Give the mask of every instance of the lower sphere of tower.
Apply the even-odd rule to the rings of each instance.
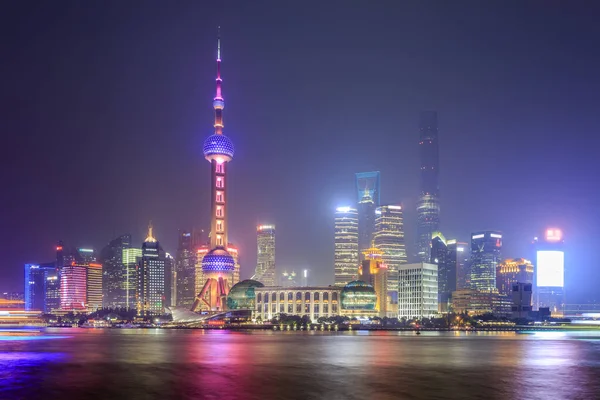
[[[219,248],[215,248],[210,251],[203,257],[202,262],[202,269],[205,274],[213,272],[230,272],[234,271],[235,267],[235,262],[233,258],[225,249]]]
[[[203,152],[206,159],[210,160],[219,158],[223,161],[229,161],[233,158],[234,152],[234,147],[232,142],[226,135],[213,134],[207,138],[204,142],[203,147]]]

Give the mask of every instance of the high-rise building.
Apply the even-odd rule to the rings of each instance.
[[[94,312],[103,307],[103,268],[102,264],[95,262],[86,263],[86,307],[89,312]]]
[[[512,309],[512,318],[527,318],[532,310],[532,283],[516,282],[511,285]]]
[[[49,290],[52,297],[51,291],[55,289],[57,276],[57,271],[53,263],[51,264],[25,264],[24,275],[24,303],[26,311],[37,311],[50,312],[54,305],[53,300],[48,298]],[[50,305],[48,302],[50,299]]]
[[[455,264],[456,276],[456,290],[466,289],[470,287],[469,257],[468,244],[464,242],[460,242],[455,239],[448,239],[446,243],[448,250],[448,258]]]
[[[51,313],[55,310],[60,309],[60,269],[56,267],[53,262],[45,272],[45,285],[46,283],[45,291],[45,304],[44,313]]]
[[[127,271],[126,266],[123,260],[123,250],[131,247],[131,234],[126,234],[118,237],[109,242],[101,251],[99,257],[99,261],[102,266],[103,272],[103,307],[116,308],[127,307],[126,297],[127,281]]]
[[[371,245],[375,229],[375,221],[376,217],[375,212],[380,203],[380,171],[375,171],[371,172],[356,173],[357,204],[358,218],[358,224],[360,259],[363,260],[362,251],[368,249]]]
[[[60,290],[61,294],[60,299],[60,309],[64,311],[84,312],[88,310],[86,304],[88,299],[87,294],[87,266],[84,264],[71,261],[70,263],[66,264],[62,267],[60,283]]]
[[[564,278],[565,264],[564,241],[562,231],[559,229],[552,228],[546,230],[544,237],[540,240],[534,240],[534,244],[536,252],[536,264],[534,301],[537,309],[548,307],[553,316],[562,316],[564,312]]]
[[[130,247],[131,248],[123,248],[122,253],[122,262],[123,262],[126,275],[125,290],[125,307],[129,309],[135,309],[137,306],[137,296],[138,274],[137,268],[139,259],[142,257],[142,249]]]
[[[338,207],[336,210],[335,219],[334,256],[335,278],[334,282],[336,286],[344,286],[355,279],[358,274],[359,262],[359,246],[358,213],[355,208],[347,207]]]
[[[232,284],[236,268],[236,261],[227,249],[229,244],[227,226],[228,215],[227,210],[227,177],[226,172],[228,163],[234,158],[234,147],[232,141],[223,134],[223,118],[224,100],[222,96],[222,81],[220,73],[221,61],[220,36],[217,46],[217,66],[216,95],[213,101],[213,107],[215,112],[214,133],[205,140],[203,148],[205,159],[211,163],[211,222],[210,249],[204,256],[202,260],[202,273],[205,283],[192,306],[193,311],[201,308],[211,311],[221,311],[226,309],[226,297]]]
[[[419,139],[421,182],[420,194],[417,204],[418,234],[417,241],[417,253],[418,257],[421,262],[429,262],[430,254],[430,244],[433,232],[439,231],[439,220],[440,208],[438,174],[439,176],[439,160],[438,129],[437,112],[433,111],[425,111],[420,113],[420,123],[419,128],[420,132]]]
[[[451,301],[452,292],[456,291],[457,261],[451,257],[452,255],[445,238],[441,232],[434,232],[432,235],[431,250],[431,259],[430,263],[438,266],[438,304],[440,312],[448,312]]]
[[[164,252],[161,248],[160,255],[165,261],[164,280],[165,290],[163,307],[170,307],[176,305],[176,292],[175,281],[176,277],[175,272],[175,261],[173,256],[169,253]]]
[[[398,318],[402,318],[411,319],[415,318],[420,319],[425,317],[430,318],[438,314],[438,276],[437,265],[428,263],[415,263],[413,264],[404,264],[400,266],[399,277],[398,312]]]
[[[496,286],[499,292],[507,296],[512,296],[513,284],[518,283],[533,283],[534,265],[528,260],[522,258],[520,259],[508,259],[498,264],[496,275]]]
[[[403,211],[401,205],[384,205],[376,208],[375,232],[373,236],[374,246],[383,251],[382,260],[388,269],[387,292],[390,302],[388,309],[391,313],[395,313],[397,309],[398,297],[398,274],[399,266],[407,262],[403,224]]]
[[[501,260],[502,238],[502,233],[495,231],[484,231],[471,234],[470,282],[471,288],[481,291],[496,292],[496,273],[498,264]]]
[[[254,276],[251,279],[261,282],[266,286],[275,286],[276,275],[275,268],[275,225],[257,225],[257,263]]]
[[[199,293],[200,288],[196,292],[196,251],[194,244],[192,233],[188,231],[179,231],[178,246],[176,256],[176,288],[177,293],[176,298],[176,305],[179,306],[191,307],[197,294]]]
[[[382,255],[383,257],[384,252],[373,245],[369,248],[363,251],[364,259],[360,270],[361,274],[361,280],[373,286],[377,297],[375,308],[379,317],[397,317],[397,311],[392,309],[388,315],[388,268],[383,262]]]
[[[148,235],[142,246],[142,255],[138,262],[137,314],[141,316],[155,315],[164,313],[165,291],[165,261],[164,256],[161,256],[161,249],[158,241],[153,235],[153,228],[150,224]]]

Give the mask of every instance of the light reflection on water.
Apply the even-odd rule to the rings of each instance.
[[[424,399],[435,398],[462,399],[491,398],[522,399],[595,399],[600,391],[600,343],[597,336],[588,332],[564,335],[560,333],[520,335],[512,332],[491,333],[423,332],[418,336],[411,332],[280,332],[266,331],[246,332],[187,330],[47,329],[44,334],[49,337],[63,337],[63,340],[0,342],[0,398],[32,398],[57,399],[86,397],[116,399],[176,398],[309,399],[395,399],[399,398]]]

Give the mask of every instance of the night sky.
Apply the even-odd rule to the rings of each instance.
[[[441,227],[446,237],[468,240],[471,231],[496,228],[504,233],[504,257],[531,257],[530,240],[551,225],[562,228],[567,242],[567,302],[585,301],[600,280],[598,254],[600,143],[600,30],[598,2],[444,1],[334,1],[272,2],[144,1],[44,2],[14,1],[1,5],[0,121],[3,143],[0,207],[0,290],[22,290],[23,263],[52,261],[55,242],[60,239],[71,245],[100,248],[117,235],[130,232],[141,246],[149,219],[166,251],[175,253],[178,229],[203,228],[209,224],[209,164],[202,156],[202,141],[212,133],[217,24],[222,26],[224,111],[225,132],[236,144],[236,155],[229,168],[230,240],[241,248],[242,278],[252,275],[256,260],[256,223],[277,224],[277,268],[313,269],[313,284],[333,283],[333,216],[335,207],[355,201],[354,172],[381,170],[382,203],[404,203],[407,250],[413,255],[416,226],[415,200],[418,194],[418,111],[428,108],[439,112]]]

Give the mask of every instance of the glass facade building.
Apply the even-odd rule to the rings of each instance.
[[[115,308],[127,307],[126,297],[127,281],[127,272],[126,265],[123,261],[123,250],[131,247],[131,235],[127,234],[114,239],[100,251],[99,261],[103,269],[103,298],[102,302],[104,307]]]
[[[501,260],[502,238],[502,233],[495,231],[484,231],[471,234],[470,283],[471,288],[481,291],[496,292],[496,273],[498,265]]]
[[[58,276],[58,272],[54,264],[25,264],[24,273],[24,303],[26,311],[41,311],[48,313],[53,309],[58,308],[56,291],[59,287]]]
[[[438,177],[439,173],[439,156],[437,112],[433,111],[424,111],[420,113],[419,133],[419,140],[420,170],[421,177],[420,181],[420,194],[417,203],[417,253],[418,259],[422,262],[429,262],[430,256],[430,245],[433,232],[439,231],[439,216],[440,212],[439,189]]]
[[[252,279],[260,282],[267,286],[275,286],[276,282],[275,257],[275,225],[257,225],[257,261],[255,273]]]
[[[64,265],[61,272],[60,287],[60,291],[61,295],[60,300],[60,306],[61,310],[66,311],[83,312],[87,311],[87,266],[82,264],[72,263]]]
[[[363,260],[362,251],[368,249],[371,245],[375,229],[375,221],[376,217],[375,212],[376,208],[380,205],[380,171],[374,171],[372,172],[356,173],[357,207],[358,214],[359,250],[361,253],[359,256],[361,261]]]
[[[375,247],[383,251],[382,260],[387,267],[388,271],[387,286],[387,294],[390,299],[390,304],[389,311],[396,313],[398,300],[398,271],[400,265],[407,263],[403,219],[403,210],[401,205],[385,205],[377,208],[376,211],[375,232],[373,238],[373,242]]]
[[[165,289],[165,260],[160,248],[159,243],[154,237],[152,233],[152,228],[150,225],[148,236],[145,240],[142,246],[142,255],[138,263],[137,307],[137,315],[142,316],[155,315],[164,313]]]
[[[191,307],[197,294],[201,288],[196,288],[196,250],[194,246],[193,236],[191,232],[187,231],[179,231],[177,251],[175,259],[176,295],[176,305],[179,306]],[[203,280],[200,285],[204,285]]]
[[[565,301],[564,297],[565,261],[564,242],[562,230],[553,228],[547,230],[542,238],[538,240],[534,240],[534,245],[536,252],[535,278],[534,287],[534,301],[536,309],[543,308],[549,308],[553,316],[561,317],[564,313],[564,307]]]
[[[142,250],[139,248],[124,248],[122,251],[122,259],[126,273],[125,300],[126,308],[136,308],[137,286],[137,267],[139,258],[142,256]]]
[[[338,207],[335,214],[334,261],[334,265],[335,285],[342,287],[354,280],[358,274],[359,260],[359,242],[358,219],[358,213],[355,208],[347,207]]]

